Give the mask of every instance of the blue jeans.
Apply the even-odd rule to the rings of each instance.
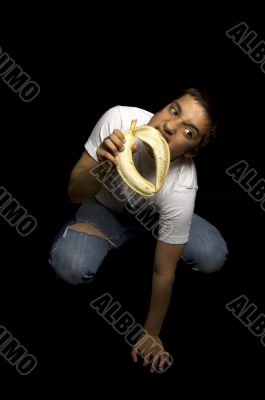
[[[75,285],[91,281],[102,264],[108,252],[121,246],[128,240],[140,235],[146,235],[145,228],[136,222],[135,218],[129,215],[116,213],[104,206],[95,199],[91,199],[79,207],[74,219],[68,222],[62,229],[55,240],[51,250],[49,262],[60,278],[69,283]],[[184,249],[182,255],[182,260],[193,268],[206,273],[214,272],[220,269],[223,265],[226,259],[228,253],[226,243],[216,228],[198,215],[193,215],[188,244],[184,244]],[[89,233],[77,231],[71,228],[71,223],[84,222],[91,224],[104,234],[105,237],[97,236]]]

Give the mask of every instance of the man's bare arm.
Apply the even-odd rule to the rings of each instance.
[[[80,203],[84,201],[94,197],[98,192],[102,184],[90,173],[91,168],[92,168],[99,164],[85,151],[84,151],[81,157],[74,167],[71,173],[68,188],[68,193],[70,200],[74,203]]]
[[[151,335],[159,336],[162,325],[167,312],[171,297],[173,283],[174,283],[176,267],[183,250],[183,245],[179,244],[168,244],[158,240],[156,247],[153,272],[151,300],[148,315],[144,327]]]
[[[110,165],[117,166],[117,161],[115,157],[119,151],[123,151],[125,139],[123,133],[118,130],[114,130],[99,146],[96,152],[99,162],[109,161],[105,167],[97,169],[97,176],[90,174],[90,169],[100,164],[92,158],[85,150],[72,171],[68,188],[68,193],[70,200],[74,203],[80,203],[92,198],[97,194],[101,187],[101,179],[103,180],[104,176],[110,171]],[[133,145],[132,150],[136,152],[136,145]]]

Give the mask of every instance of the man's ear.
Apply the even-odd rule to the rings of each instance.
[[[185,153],[184,152],[184,157],[186,158],[190,158],[190,159],[194,157],[195,157],[198,152],[198,147],[195,147],[189,150]]]

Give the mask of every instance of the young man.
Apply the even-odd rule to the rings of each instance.
[[[197,188],[196,169],[192,159],[200,147],[206,145],[215,134],[215,123],[208,95],[197,89],[188,89],[178,98],[154,115],[147,111],[138,108],[117,106],[109,110],[99,119],[85,145],[85,150],[72,171],[69,184],[69,197],[72,202],[81,204],[72,223],[65,226],[54,244],[51,252],[50,263],[61,278],[72,284],[88,282],[92,279],[109,251],[120,246],[137,233],[137,224],[151,230],[144,216],[153,215],[155,210],[159,217],[155,226],[159,230],[151,229],[157,240],[153,268],[152,291],[149,311],[144,326],[149,335],[162,346],[159,335],[170,301],[177,263],[180,258],[195,269],[205,272],[213,272],[221,268],[227,256],[227,248],[225,242],[216,228],[200,217],[193,213]],[[115,155],[124,149],[124,131],[128,130],[133,119],[137,119],[137,126],[149,125],[159,130],[168,143],[171,156],[169,171],[162,189],[154,196],[148,200],[134,193],[121,179],[115,167],[117,163]],[[150,181],[154,181],[155,173],[155,162],[149,149],[139,140],[133,146],[133,155],[135,166],[143,176]],[[133,360],[137,361],[137,351],[141,351],[145,356],[145,348],[137,343],[132,352]],[[111,174],[109,169],[100,168],[102,164],[112,165]],[[133,218],[139,220],[135,226],[130,223]],[[154,349],[153,358],[158,353]],[[127,219],[126,214],[132,217]]]

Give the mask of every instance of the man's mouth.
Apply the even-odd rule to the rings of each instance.
[[[170,135],[163,131],[159,130],[161,134],[168,143],[169,143],[169,139]]]

